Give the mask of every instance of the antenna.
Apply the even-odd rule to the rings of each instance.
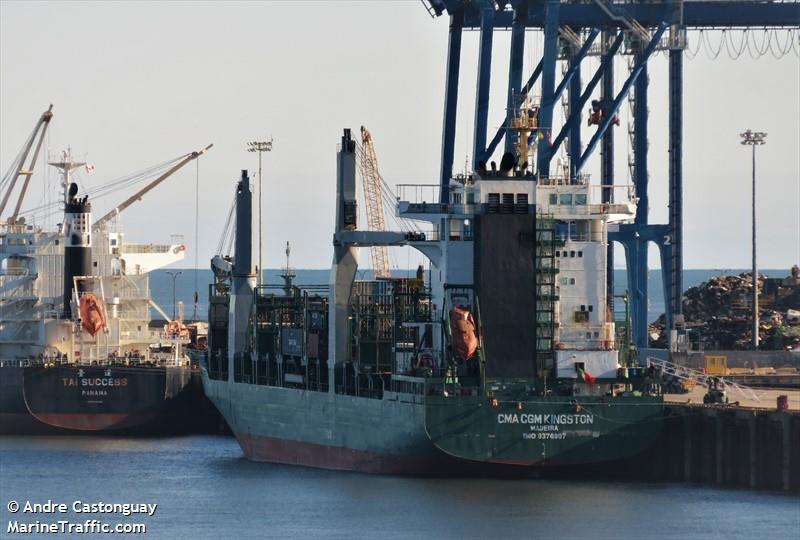
[[[259,160],[258,175],[258,235],[259,239],[258,262],[258,272],[257,285],[263,285],[263,234],[262,217],[263,219],[262,206],[263,197],[262,192],[262,152],[272,152],[273,140],[271,136],[270,139],[263,141],[253,141],[247,142],[247,151],[252,153],[257,151]]]
[[[291,270],[290,265],[290,256],[291,250],[290,243],[291,242],[287,241],[285,250],[286,256],[286,265],[284,271],[281,276],[284,280],[284,291],[287,296],[291,296],[293,287],[293,281],[296,276]]]

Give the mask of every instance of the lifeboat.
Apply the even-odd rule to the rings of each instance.
[[[475,321],[471,312],[463,306],[457,306],[450,310],[450,323],[452,334],[452,338],[451,343],[453,352],[460,359],[467,360],[473,356],[477,350],[479,343]]]
[[[107,328],[104,310],[102,302],[98,297],[91,293],[81,295],[79,308],[81,319],[81,327],[93,337],[97,335],[100,331]]]

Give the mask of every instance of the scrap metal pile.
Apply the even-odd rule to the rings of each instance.
[[[752,292],[753,282],[751,273],[743,273],[737,276],[720,275],[686,291],[683,297],[683,313],[691,341],[696,342],[705,349],[732,350],[744,350],[752,348]],[[800,268],[794,266],[787,278],[769,278],[759,275],[758,281],[759,295],[759,330],[760,348],[766,350],[791,350],[800,347]],[[651,347],[666,348],[667,336],[665,330],[665,316],[661,315],[649,328]]]

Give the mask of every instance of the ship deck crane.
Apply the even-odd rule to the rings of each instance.
[[[9,219],[9,223],[15,223],[19,215],[20,209],[29,185],[30,179],[34,172],[34,168],[46,133],[53,115],[52,110],[53,106],[51,103],[48,110],[43,113],[37,122],[33,131],[27,140],[22,150],[6,175],[0,182],[0,187],[7,185],[6,191],[0,206],[0,216],[2,216],[11,195],[20,176],[25,176],[14,210]],[[36,142],[35,150],[27,168],[23,167],[34,142]]]
[[[93,230],[98,230],[114,217],[142,198],[147,193],[153,189],[185,165],[202,155],[214,145],[210,144],[200,151],[195,151],[188,154],[172,167],[157,178],[131,196],[109,212],[97,220],[93,225]]]
[[[382,231],[386,230],[381,190],[382,178],[379,173],[378,162],[371,134],[365,127],[361,125],[362,150],[359,163],[366,203],[366,210],[368,230],[373,231]],[[370,251],[373,273],[376,278],[388,278],[392,276],[389,267],[388,246],[371,246]]]

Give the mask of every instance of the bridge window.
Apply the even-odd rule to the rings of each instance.
[[[569,239],[576,240],[578,239],[577,228],[577,224],[574,222],[556,222],[555,233],[557,239],[563,241]],[[567,252],[563,251],[563,256],[567,257]],[[572,257],[575,256],[573,251]]]
[[[574,204],[577,205],[585,205],[587,202],[587,198],[586,194],[575,194],[574,199]]]
[[[574,314],[574,322],[577,323],[584,323],[589,322],[589,316],[588,312],[582,311],[575,311]]]
[[[549,204],[554,205],[556,205],[558,202],[558,198],[557,194],[553,193],[552,192],[549,196]]]
[[[562,205],[572,205],[572,198],[573,198],[571,193],[563,193],[559,195],[559,204]]]

